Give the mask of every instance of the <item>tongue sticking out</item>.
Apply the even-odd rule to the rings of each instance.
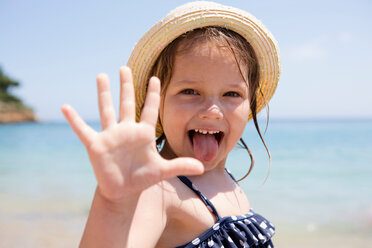
[[[214,135],[212,134],[207,134],[195,133],[193,136],[193,147],[194,153],[197,159],[201,161],[211,161],[216,157],[218,149],[218,143]]]

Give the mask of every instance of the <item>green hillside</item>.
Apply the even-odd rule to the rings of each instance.
[[[16,122],[35,121],[36,119],[32,109],[24,104],[23,104],[22,100],[15,96],[10,93],[10,89],[17,87],[21,84],[4,74],[2,69],[0,66],[0,123],[11,123]]]

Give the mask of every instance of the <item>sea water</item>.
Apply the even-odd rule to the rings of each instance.
[[[273,120],[264,138],[272,155],[271,171],[267,182],[262,185],[269,168],[268,156],[253,127],[247,128],[244,137],[251,148],[254,155],[257,155],[256,164],[251,176],[241,183],[248,195],[252,193],[253,198],[252,203],[278,215],[275,217],[289,221],[303,221],[311,219],[322,222],[338,220],[351,221],[366,217],[372,209],[372,121],[364,120],[356,121],[346,120],[319,120],[315,121],[303,120]],[[241,174],[243,157],[248,163],[249,159],[244,150],[240,150],[237,156],[231,155],[230,168],[239,163],[239,168],[236,174]],[[288,216],[292,217],[288,220]]]
[[[249,123],[242,137],[254,155],[255,163],[252,173],[239,184],[246,193],[254,210],[261,213],[275,223],[283,223],[288,226],[303,227],[310,231],[323,226],[336,228],[340,225],[349,226],[362,230],[371,231],[372,220],[372,120],[283,120],[275,119],[270,121],[269,127],[263,137],[271,154],[271,168],[269,172],[269,156],[252,123]],[[27,123],[19,124],[0,125],[0,216],[14,216],[21,213],[31,216],[49,213],[60,214],[78,214],[87,215],[95,189],[96,183],[86,151],[67,123]],[[238,147],[229,155],[227,166],[238,179],[247,172],[250,165],[249,155],[245,150]],[[90,123],[97,130],[101,129],[99,123]],[[261,123],[261,130],[264,134],[265,123]]]

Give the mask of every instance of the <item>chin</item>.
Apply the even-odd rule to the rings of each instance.
[[[204,166],[204,170],[206,171],[210,171],[216,168],[225,168],[225,165],[226,159],[222,160],[215,160],[217,159],[210,161],[200,161],[202,162]]]

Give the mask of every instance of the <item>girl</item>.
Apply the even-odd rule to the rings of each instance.
[[[276,44],[270,33],[253,17],[244,11],[208,2],[195,2],[179,7],[150,29],[135,47],[128,63],[129,67],[120,67],[121,88],[119,118],[117,123],[111,96],[108,77],[103,73],[97,76],[99,106],[102,132],[97,132],[88,126],[70,106],[64,105],[61,110],[87,150],[98,184],[80,247],[273,247],[271,240],[275,230],[272,224],[260,215],[253,212],[245,195],[232,177],[224,168],[228,154],[236,145],[244,130],[247,120],[253,118],[261,138],[257,124],[256,115],[272,96],[278,81],[279,73],[279,62]]]

